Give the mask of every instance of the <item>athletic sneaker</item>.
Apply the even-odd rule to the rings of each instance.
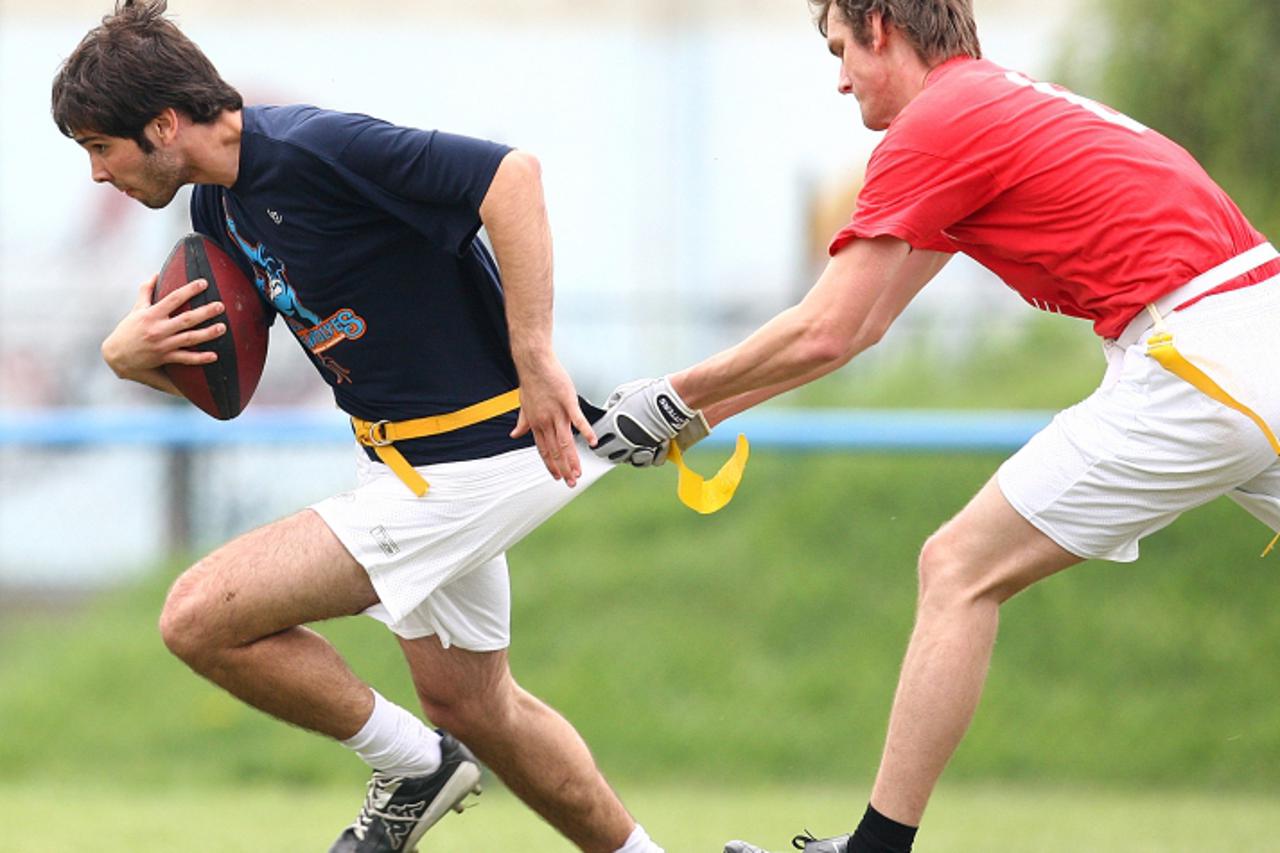
[[[354,823],[346,828],[328,853],[412,853],[424,833],[451,810],[463,811],[462,802],[468,794],[481,792],[479,763],[467,748],[448,733],[441,731],[442,765],[434,774],[416,777],[391,776],[375,770],[367,787],[366,799]]]
[[[807,830],[803,835],[795,836],[792,841],[792,846],[803,853],[847,853],[850,838],[851,834],[820,840],[813,837]],[[763,849],[742,841],[731,841],[724,847],[724,853],[768,853]]]

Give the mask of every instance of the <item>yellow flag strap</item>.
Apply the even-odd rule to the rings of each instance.
[[[741,481],[749,455],[749,446],[746,437],[740,434],[737,438],[735,449],[731,457],[709,481],[688,467],[676,442],[671,441],[668,458],[678,469],[677,495],[683,504],[701,514],[714,513],[729,503]]]
[[[1174,346],[1172,335],[1166,331],[1159,331],[1147,341],[1147,353],[1171,373],[1186,381],[1211,398],[1247,416],[1261,429],[1274,451],[1280,456],[1280,442],[1271,428],[1260,416],[1247,406],[1236,400],[1210,377],[1185,358]]]
[[[1234,398],[1216,382],[1182,355],[1174,346],[1173,337],[1168,331],[1160,329],[1147,340],[1147,354],[1171,373],[1187,382],[1211,398],[1247,416],[1259,427],[1276,453],[1280,456],[1280,442],[1271,427],[1254,411]],[[1268,555],[1280,540],[1279,532],[1264,551],[1262,556]]]
[[[394,442],[445,433],[470,426],[517,409],[520,405],[519,388],[454,412],[404,421],[367,421],[355,417],[351,418],[357,441],[363,446],[372,447],[375,453],[416,496],[423,497],[429,489],[428,483],[394,446]],[[668,457],[678,469],[677,495],[685,505],[702,514],[714,513],[729,503],[741,481],[749,454],[749,447],[745,436],[739,435],[734,452],[731,457],[709,481],[686,466],[676,442],[671,443]]]
[[[470,426],[517,409],[520,405],[519,388],[450,413],[396,422],[386,420],[366,421],[355,417],[351,418],[357,440],[361,445],[373,448],[375,453],[415,495],[420,497],[426,494],[429,486],[425,480],[393,445],[398,441],[436,435]]]

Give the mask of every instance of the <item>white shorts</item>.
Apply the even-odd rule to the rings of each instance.
[[[1280,532],[1280,462],[1261,429],[1246,416],[1214,400],[1166,370],[1145,353],[1146,333],[1129,348],[1107,345],[1108,370],[1100,388],[1082,402],[1062,412],[999,469],[996,479],[1005,497],[1022,516],[1062,547],[1076,556],[1128,562],[1138,558],[1140,539],[1170,524],[1180,513],[1226,494],[1271,528]],[[1256,285],[1209,297],[1164,318],[1178,350],[1240,402],[1254,411],[1275,430],[1280,430],[1280,277]]]
[[[372,461],[357,447],[357,489],[330,497],[312,506],[357,561],[367,570],[381,602],[365,612],[388,625],[396,635],[410,640],[435,633],[446,648],[453,645],[472,651],[494,651],[508,647],[510,640],[510,594],[505,551],[615,466],[598,458],[580,437],[577,446],[583,473],[574,489],[551,477],[534,446],[492,457],[416,467],[430,486],[426,496],[416,497],[383,462]]]

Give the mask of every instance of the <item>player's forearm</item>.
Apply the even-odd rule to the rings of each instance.
[[[480,210],[501,272],[513,357],[519,370],[531,368],[552,355],[553,277],[553,257],[551,236],[542,191],[540,169],[536,158],[514,150],[501,163]]]
[[[740,394],[710,405],[702,410],[709,426],[713,428],[724,421],[765,401],[813,381],[830,371],[821,367],[819,370],[773,385]]]
[[[171,395],[181,397],[182,393],[162,369],[156,369],[133,371],[127,374],[117,373],[118,378],[132,381]]]
[[[183,396],[162,368],[147,368],[131,365],[127,352],[114,334],[102,343],[101,352],[103,359],[117,377],[124,380],[132,381],[175,396]]]
[[[753,405],[830,373],[879,341],[917,291],[942,265],[928,258],[913,258],[910,246],[892,237],[856,241],[830,260],[819,279],[799,304],[781,313],[740,344],[672,377],[672,385],[688,405],[704,410],[710,422],[718,422]]]
[[[763,400],[834,370],[848,361],[858,350],[855,338],[827,326],[801,304],[784,311],[741,343],[671,377],[672,385],[689,406],[710,411],[721,420]]]
[[[144,376],[136,377],[130,377],[135,381],[162,392],[178,397],[183,397],[182,393],[171,380],[166,373],[156,370]]]

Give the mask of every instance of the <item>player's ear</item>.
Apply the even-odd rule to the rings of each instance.
[[[874,53],[880,53],[886,47],[888,25],[880,12],[870,12],[867,17],[868,31],[870,38],[870,50]]]
[[[162,146],[170,144],[176,136],[179,126],[179,116],[174,108],[166,107],[149,122],[144,131],[155,145]]]

